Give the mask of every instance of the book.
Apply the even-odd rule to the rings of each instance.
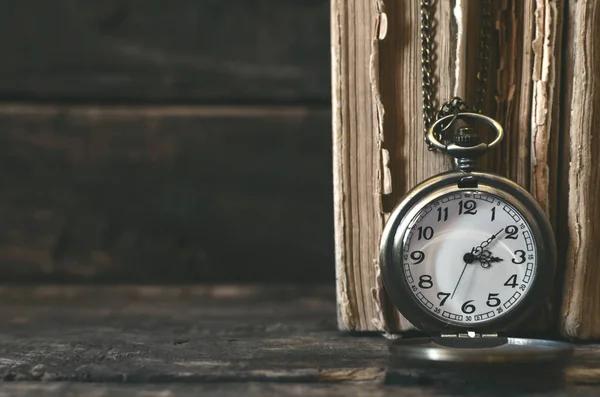
[[[451,169],[450,157],[429,151],[423,139],[421,77],[420,2],[369,1],[357,0],[350,2],[332,0],[332,37],[333,150],[336,269],[338,320],[340,330],[395,332],[412,330],[412,325],[398,313],[388,298],[382,283],[378,260],[380,236],[387,217],[408,190],[432,175]],[[555,231],[560,249],[555,287],[540,311],[524,325],[524,330],[561,332],[570,336],[577,336],[565,331],[567,322],[557,321],[565,310],[566,294],[575,285],[563,276],[582,264],[581,260],[566,259],[573,257],[573,233],[566,230],[573,227],[574,197],[565,195],[566,186],[574,190],[566,147],[573,149],[574,141],[566,142],[572,127],[562,115],[569,109],[565,101],[572,96],[565,80],[572,65],[564,25],[573,24],[571,8],[592,7],[588,1],[567,6],[557,1],[520,2],[516,1],[492,2],[492,33],[489,42],[489,67],[484,113],[498,120],[506,129],[506,136],[499,149],[487,155],[479,164],[482,169],[508,177],[530,191],[547,214]],[[454,1],[435,2],[435,63],[436,99],[440,102],[457,95],[472,104],[477,97],[482,3],[474,0]],[[590,178],[579,189],[591,189]],[[594,244],[591,235],[585,234],[585,243]],[[582,73],[579,80],[591,77]]]

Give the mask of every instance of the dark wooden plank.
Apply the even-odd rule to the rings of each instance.
[[[149,100],[205,101],[209,102],[327,100],[330,91],[329,46],[329,2],[325,0],[255,0],[251,1],[193,0],[109,0],[101,1],[67,0],[56,2],[41,0],[8,0],[0,2],[0,45],[0,99],[28,99]]]
[[[300,108],[90,107],[15,106],[5,105],[0,108],[0,278],[4,281],[24,280],[150,282],[273,281],[313,281],[333,279],[330,112]]]
[[[449,379],[451,368],[420,369],[395,363],[388,349],[388,341],[379,335],[355,336],[338,332],[335,325],[335,299],[333,287],[290,286],[286,287],[230,286],[145,287],[127,286],[115,287],[49,286],[0,288],[0,311],[3,315],[0,331],[0,377],[5,381],[32,381],[107,382],[121,384],[115,388],[95,386],[100,395],[116,389],[116,395],[142,390],[152,393],[168,390],[183,393],[202,390],[209,394],[231,395],[244,392],[290,395],[335,395],[368,393],[425,396],[466,395],[542,395],[535,384],[527,393],[517,394],[514,379],[496,379],[500,384],[488,385],[457,379]],[[564,372],[564,382],[543,393],[550,396],[591,395],[600,391],[600,345],[578,345],[572,364]],[[67,384],[60,386],[15,385],[7,389],[24,395],[35,390],[52,392],[71,391],[76,395],[95,389]],[[287,388],[280,383],[311,384],[320,386],[300,386]],[[529,371],[523,371],[521,379],[530,377]],[[172,385],[148,386],[148,383],[164,383]]]
[[[37,397],[41,395],[48,397],[86,397],[90,396],[99,397],[158,397],[173,396],[186,397],[209,396],[232,397],[246,396],[251,397],[276,396],[289,397],[346,397],[357,396],[396,397],[447,397],[460,395],[481,396],[494,395],[490,393],[480,394],[457,394],[451,391],[446,392],[432,389],[426,386],[409,386],[358,384],[317,384],[287,383],[283,384],[259,383],[200,384],[192,385],[187,384],[147,385],[97,384],[64,382],[60,383],[24,383],[3,384],[0,392],[3,396],[26,397]],[[540,396],[553,397],[597,397],[598,389],[594,387],[587,387],[583,386],[570,388],[566,390],[557,390],[551,393],[530,393],[517,395],[532,397]]]
[[[244,381],[295,382],[336,382],[347,380],[383,381],[386,341],[379,337],[352,338],[341,335],[335,328],[335,301],[332,287],[323,288],[195,287],[180,288],[136,287],[64,288],[2,288],[0,306],[4,320],[0,328],[0,379],[15,380],[134,382],[237,382]]]

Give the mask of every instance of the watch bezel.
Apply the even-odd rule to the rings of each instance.
[[[479,172],[450,171],[444,174],[436,175],[413,188],[393,210],[387,222],[382,235],[380,247],[380,264],[384,286],[392,302],[405,318],[421,331],[432,333],[449,333],[470,331],[483,332],[503,332],[512,330],[519,324],[536,308],[540,305],[551,288],[556,266],[556,246],[552,228],[544,212],[532,196],[519,185],[503,177],[494,174]],[[427,205],[423,199],[436,192],[461,191],[471,191],[479,190],[494,194],[511,204],[521,213],[530,227],[536,244],[537,264],[536,270],[527,293],[514,308],[504,315],[489,321],[466,325],[460,325],[442,320],[422,307],[412,292],[403,274],[403,265],[402,244],[396,245],[395,241],[403,241],[410,221],[406,216]],[[402,223],[403,230],[398,230]]]

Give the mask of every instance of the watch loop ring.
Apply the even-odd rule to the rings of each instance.
[[[498,145],[502,140],[504,136],[504,129],[497,121],[490,117],[477,113],[465,112],[461,112],[457,114],[451,114],[440,118],[434,122],[428,130],[427,135],[427,140],[437,149],[441,151],[448,151],[448,145],[445,145],[436,138],[435,131],[447,122],[452,119],[452,122],[457,119],[470,119],[480,121],[488,125],[494,129],[496,133],[496,135],[493,141],[489,143],[483,143],[486,149],[491,149]]]

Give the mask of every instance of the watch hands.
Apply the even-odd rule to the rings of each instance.
[[[466,269],[469,263],[470,262],[465,261],[465,264],[459,278],[455,287],[452,293],[451,298],[452,299],[458,287]]]
[[[487,247],[496,239],[498,235],[504,231],[504,227],[497,232],[477,246],[472,249],[470,253],[465,254],[464,259],[466,263],[472,263],[478,260],[483,268],[489,268],[491,265],[491,263],[503,261],[503,259],[498,257],[492,256],[491,251],[484,249]]]
[[[484,248],[488,246],[493,240],[495,240],[498,235],[503,231],[504,231],[504,228],[503,228],[499,230],[499,231],[483,242],[478,246],[473,248],[471,252],[477,258],[484,252]]]
[[[493,256],[491,252],[487,250],[485,250],[476,258],[473,259],[478,260],[483,268],[489,268],[491,265],[491,263],[499,262],[505,260],[501,258]]]

